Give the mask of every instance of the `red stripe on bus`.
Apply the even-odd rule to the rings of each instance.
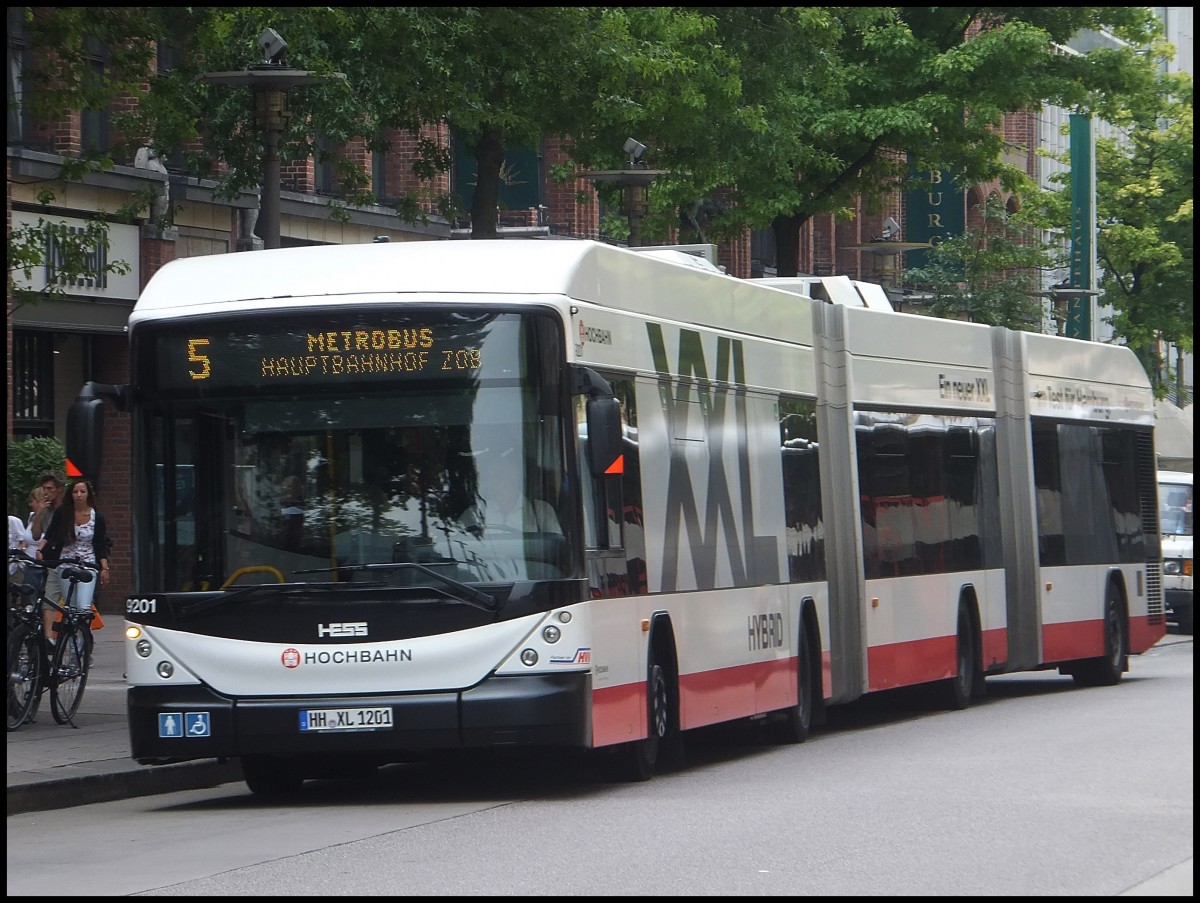
[[[1085,621],[1049,624],[1043,625],[1042,636],[1043,652],[1042,657],[1044,662],[1054,662],[1101,656],[1104,651],[1104,623],[1100,620]]]
[[[594,688],[592,696],[592,746],[599,747],[645,738],[647,734],[647,719],[645,707],[645,683],[635,683],[612,687]]]
[[[680,676],[680,727],[685,730],[789,707],[796,703],[795,657],[713,670]],[[644,738],[646,734],[645,684],[638,683],[593,690],[593,746],[597,747]]]
[[[933,681],[953,676],[955,668],[956,639],[952,635],[871,647],[867,649],[868,690],[874,691]]]

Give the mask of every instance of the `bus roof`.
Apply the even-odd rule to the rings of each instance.
[[[305,302],[342,296],[409,294],[525,298],[556,297],[748,334],[767,329],[761,314],[789,303],[806,322],[809,316],[806,305],[796,294],[656,256],[587,240],[462,240],[334,245],[212,255],[169,262],[154,275],[143,291],[130,318],[130,325],[162,318],[282,306],[290,299]]]

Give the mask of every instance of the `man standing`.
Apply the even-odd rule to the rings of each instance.
[[[31,539],[36,544],[43,538],[55,511],[63,499],[64,480],[55,473],[47,472],[37,481],[42,490],[44,504],[31,521],[30,526]],[[45,591],[46,596],[56,602],[63,598],[64,594],[62,585],[56,570],[47,571]]]
[[[46,529],[55,510],[62,501],[62,494],[65,481],[54,473],[48,472],[39,479],[38,484],[42,490],[43,497],[45,504],[37,514],[30,525],[34,541],[40,540]]]

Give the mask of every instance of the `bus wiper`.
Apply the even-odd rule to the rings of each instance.
[[[178,617],[185,619],[221,607],[236,600],[259,594],[274,594],[283,595],[311,591],[316,585],[322,590],[342,591],[350,589],[358,590],[370,586],[385,586],[382,582],[373,584],[309,583],[257,584],[236,589],[226,590],[221,594],[181,605],[178,611]]]
[[[440,590],[447,596],[463,603],[494,613],[500,609],[500,604],[496,597],[440,573],[426,565],[414,562],[394,562],[392,563],[375,563],[316,569],[296,570],[295,574],[326,573],[341,571],[362,571],[412,569],[418,571],[454,590],[450,593]],[[446,564],[455,563],[447,560]]]

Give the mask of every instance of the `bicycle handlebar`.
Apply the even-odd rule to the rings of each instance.
[[[100,566],[96,563],[74,558],[42,559],[34,558],[24,551],[11,548],[8,552],[8,560],[21,562],[27,564],[32,564],[38,567],[49,569],[65,565],[78,567],[97,572],[101,570]]]

